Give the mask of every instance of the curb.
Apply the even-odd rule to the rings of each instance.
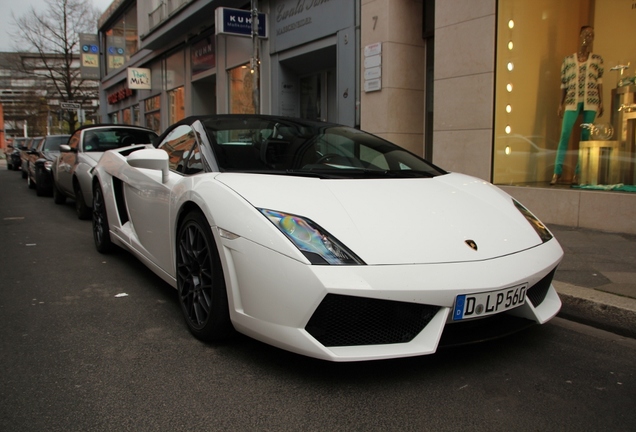
[[[552,281],[562,301],[562,307],[558,315],[563,318],[585,324],[631,338],[636,338],[636,299],[619,296],[588,288],[577,287],[563,282]]]

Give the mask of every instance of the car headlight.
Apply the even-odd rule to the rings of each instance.
[[[543,243],[544,243],[554,238],[547,228],[542,222],[520,203],[513,199],[514,205],[521,213],[535,230],[541,239]]]
[[[309,219],[286,213],[265,209],[259,209],[283,234],[291,240],[294,244],[312,264],[321,265],[364,265],[365,263],[351,251],[330,234],[315,223]]]

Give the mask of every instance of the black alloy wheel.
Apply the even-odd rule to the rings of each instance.
[[[229,315],[228,301],[225,282],[219,255],[206,218],[197,210],[186,215],[178,231],[176,249],[177,285],[179,300],[188,327],[192,334],[199,339],[207,342],[221,340],[229,336],[233,330]]]
[[[109,228],[107,215],[103,192],[99,184],[95,184],[93,192],[92,225],[93,237],[95,246],[98,252],[105,254],[111,251],[113,247],[109,233]]]

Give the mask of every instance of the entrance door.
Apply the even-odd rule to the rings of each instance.
[[[304,76],[300,78],[300,117],[309,120],[326,121],[337,122],[336,95],[336,73],[334,68],[326,71]]]

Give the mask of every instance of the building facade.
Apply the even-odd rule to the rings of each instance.
[[[45,54],[48,64],[44,64],[39,53],[15,52],[2,52],[0,56],[0,102],[3,108],[4,134],[6,139],[16,137],[65,133],[69,131],[67,109],[63,107],[64,101],[59,88],[60,82],[55,83],[50,78],[50,68],[62,68],[63,59],[55,54]],[[79,118],[83,121],[96,121],[98,113],[98,80],[84,80],[78,76],[74,81],[72,91],[75,97],[73,101],[74,111],[82,115],[76,115],[75,119]],[[71,74],[79,74],[79,58],[74,58],[71,67]]]
[[[529,206],[546,223],[636,234],[636,199],[634,175],[634,74],[629,69],[636,39],[617,35],[610,29],[618,23],[627,30],[636,13],[633,0],[364,0],[273,0],[257,2],[262,18],[259,42],[255,45],[251,37],[251,1],[169,0],[136,1],[116,0],[99,22],[102,58],[101,103],[102,121],[146,125],[159,132],[187,115],[254,112],[254,90],[261,113],[333,121],[361,128],[392,141],[448,170],[464,172],[494,183]],[[578,118],[564,157],[563,172],[557,184],[551,185],[562,124],[557,112],[560,101],[563,59],[579,49],[579,30],[589,24],[596,30],[593,51],[604,59],[601,92],[605,112],[584,128]],[[581,139],[583,129],[591,133]]]

